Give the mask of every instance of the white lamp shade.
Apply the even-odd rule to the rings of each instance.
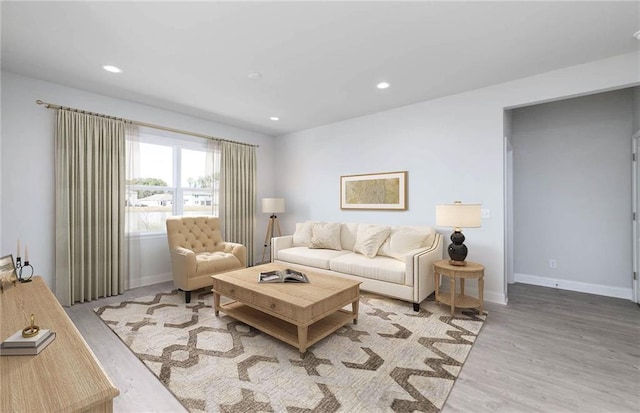
[[[285,213],[285,200],[282,198],[262,198],[262,213]]]
[[[436,225],[440,226],[458,228],[474,228],[481,227],[481,204],[465,204],[457,202],[453,204],[437,205],[436,208]]]

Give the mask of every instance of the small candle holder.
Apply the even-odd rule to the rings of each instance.
[[[18,256],[16,259],[16,271],[19,282],[24,283],[31,282],[31,279],[34,273],[34,267],[30,264],[28,260],[24,261],[24,265],[22,262],[21,257]],[[23,270],[25,274],[23,276]]]
[[[35,325],[35,319],[34,314],[31,314],[30,319],[30,325],[26,327],[22,330],[22,337],[26,338],[30,338],[36,336],[40,331],[40,327]]]

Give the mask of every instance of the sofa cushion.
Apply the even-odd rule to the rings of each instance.
[[[278,260],[317,268],[326,269],[330,268],[330,260],[341,255],[348,254],[351,252],[347,251],[339,251],[327,249],[311,249],[307,247],[293,247],[280,250],[278,253]]]
[[[392,258],[380,256],[372,258],[368,258],[362,255],[354,253],[347,253],[349,254],[339,256],[332,259],[330,263],[330,269],[339,272],[392,283],[404,285],[405,281],[406,265],[402,262]]]
[[[341,243],[342,249],[346,250],[353,251],[356,242],[358,227],[362,224],[354,223],[343,223],[341,231]]]
[[[392,227],[390,234],[378,251],[378,254],[404,261],[407,253],[413,250],[426,247],[432,243],[435,232],[433,228],[429,227],[423,227],[402,226],[398,227]]]
[[[361,254],[369,258],[375,257],[380,247],[389,235],[390,231],[390,227],[386,226],[370,225],[359,225],[358,228],[357,236],[353,251]]]
[[[303,246],[308,247],[311,241],[312,231],[312,226],[314,223],[314,221],[307,221],[303,223],[297,223],[295,231],[293,235],[293,245],[297,247]]]
[[[312,226],[312,232],[311,241],[308,248],[323,248],[335,250],[341,250],[341,241],[340,237],[342,224],[338,223],[314,223]]]

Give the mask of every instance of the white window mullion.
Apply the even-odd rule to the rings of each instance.
[[[174,160],[173,180],[174,182],[174,192],[176,201],[174,205],[173,211],[175,215],[183,215],[184,209],[184,193],[181,187],[181,172],[182,168],[181,161],[181,148],[177,146],[174,146],[174,152],[173,150]]]

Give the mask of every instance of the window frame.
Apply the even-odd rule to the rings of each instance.
[[[140,128],[138,137],[135,139],[140,143],[157,145],[171,148],[173,168],[172,175],[172,185],[166,186],[141,185],[137,184],[131,185],[125,183],[125,191],[150,190],[163,191],[173,194],[172,206],[170,216],[180,215],[184,215],[184,196],[185,192],[193,192],[211,195],[212,198],[210,215],[214,213],[215,192],[216,188],[192,188],[182,186],[182,151],[187,150],[203,152],[209,152],[210,148],[206,138],[201,138],[169,132],[147,128]],[[166,227],[160,230],[138,231],[125,231],[125,236],[135,238],[151,238],[166,235]],[[128,214],[127,207],[125,204],[125,214]],[[217,171],[213,171],[214,176]]]

